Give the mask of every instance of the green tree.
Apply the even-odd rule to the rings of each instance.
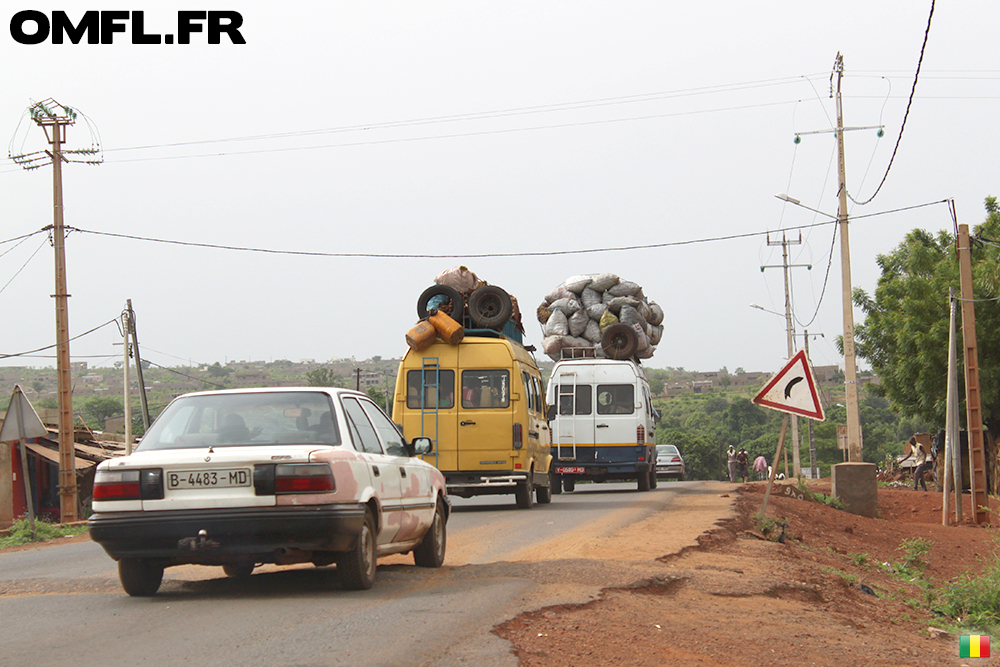
[[[221,366],[219,362],[216,362],[210,366],[208,366],[207,370],[209,375],[214,378],[222,378],[230,375],[231,371],[228,367]]]
[[[868,388],[874,393],[886,396],[906,415],[918,417],[932,424],[944,425],[946,403],[949,313],[948,292],[951,286],[960,291],[954,234],[942,231],[935,235],[920,229],[910,232],[899,246],[890,253],[876,258],[882,272],[873,296],[859,289],[854,291],[854,302],[865,314],[864,322],[856,326],[857,351],[880,377],[881,384]],[[982,387],[997,387],[1000,377],[1000,302],[979,300],[976,304],[976,326],[978,345],[980,383]],[[1000,249],[996,244],[974,244],[972,251],[974,292],[977,299],[1000,296]],[[987,221],[972,230],[976,237],[991,241],[1000,239],[1000,210],[995,197],[986,198]],[[982,413],[992,435],[996,433],[996,420],[1000,415],[1000,393],[983,391]]]
[[[332,368],[328,367],[320,367],[305,374],[308,386],[325,387],[345,387],[344,379],[336,374]]]
[[[98,429],[102,430],[105,428],[106,418],[124,414],[123,401],[121,397],[113,396],[100,396],[90,398],[84,401],[80,408],[81,412],[95,422]]]

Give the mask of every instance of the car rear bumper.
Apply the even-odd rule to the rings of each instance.
[[[671,465],[667,466],[657,466],[656,471],[657,475],[678,475],[684,473],[684,467],[677,465]]]
[[[93,515],[88,522],[91,538],[100,544],[112,558],[140,558],[161,559],[170,564],[194,563],[207,564],[222,564],[236,560],[253,558],[256,562],[278,562],[286,552],[327,551],[346,551],[354,546],[365,519],[365,505],[334,505],[265,507],[133,512],[104,512]]]

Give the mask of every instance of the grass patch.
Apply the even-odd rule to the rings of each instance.
[[[975,630],[985,634],[1000,634],[1000,559],[995,552],[979,577],[965,575],[950,584],[938,595],[939,607],[941,611],[955,620],[958,628],[965,630]]]
[[[87,526],[65,526],[61,524],[55,524],[36,518],[34,534],[31,530],[28,518],[22,515],[8,530],[6,536],[0,537],[0,549],[35,542],[41,542],[61,537],[80,535],[87,531]]]

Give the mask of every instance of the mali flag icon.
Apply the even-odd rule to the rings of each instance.
[[[960,657],[990,657],[990,635],[962,635],[960,638]]]

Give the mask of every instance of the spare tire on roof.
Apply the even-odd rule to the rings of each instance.
[[[420,296],[417,303],[417,311],[419,319],[425,319],[428,315],[428,304],[431,299],[437,296],[444,296],[451,304],[451,312],[439,306],[438,309],[446,313],[457,322],[461,323],[464,315],[464,299],[458,291],[449,286],[436,284],[426,289]]]
[[[510,320],[513,310],[511,299],[507,292],[500,287],[489,285],[477,288],[469,297],[469,314],[472,321],[477,327],[487,329],[501,329],[506,322]]]
[[[602,335],[601,344],[603,351],[608,358],[619,360],[625,360],[633,358],[636,354],[638,349],[638,337],[636,331],[629,325],[618,323],[607,327]]]

